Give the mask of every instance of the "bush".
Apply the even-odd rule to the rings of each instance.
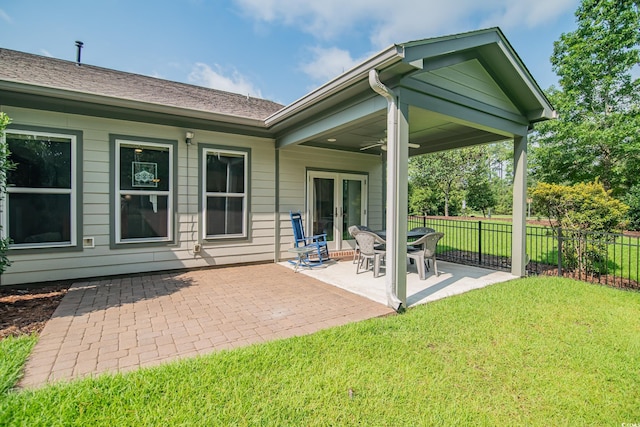
[[[555,184],[539,183],[532,193],[534,206],[538,212],[545,216],[565,230],[562,248],[563,263],[569,270],[577,270],[587,274],[605,274],[607,270],[607,239],[614,238],[607,234],[622,228],[629,207],[610,195],[598,181],[590,183],[581,183],[571,186],[567,186]]]
[[[6,142],[3,137],[4,131],[9,124],[11,120],[4,112],[0,112],[0,197],[6,193],[6,175],[8,171],[13,169],[15,165],[10,159],[10,153]],[[8,248],[11,241],[9,238],[0,238],[0,275],[12,264],[7,257]]]
[[[624,227],[627,212],[630,208],[620,201],[612,197],[598,181],[590,183],[581,183],[571,186],[567,186],[555,184],[539,183],[532,192],[533,200],[536,211],[554,221],[559,225],[565,228],[573,229],[605,232],[609,233]]]

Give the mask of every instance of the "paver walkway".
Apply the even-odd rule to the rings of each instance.
[[[30,388],[59,380],[66,380],[108,372],[121,372],[158,364],[180,358],[194,356],[271,340],[313,333],[321,329],[394,313],[391,308],[275,264],[264,264],[176,273],[141,275],[80,282],[73,285],[44,329],[27,363],[20,386]]]

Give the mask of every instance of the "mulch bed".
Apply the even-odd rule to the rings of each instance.
[[[458,250],[450,250],[445,252],[438,254],[438,259],[450,262],[484,268],[493,268],[504,271],[511,271],[511,261],[509,257],[491,255],[483,254],[481,263],[477,252],[464,251]],[[640,290],[640,282],[623,277],[607,274],[588,274],[572,271],[562,270],[562,277],[576,279],[582,281],[608,286],[621,289],[636,290]],[[557,265],[555,265],[532,262],[527,266],[527,275],[535,275],[558,276],[558,270]]]
[[[17,336],[41,332],[47,322],[51,317],[70,286],[71,282],[62,282],[54,284],[38,285],[33,285],[28,288],[20,287],[0,287],[0,340],[10,336]]]

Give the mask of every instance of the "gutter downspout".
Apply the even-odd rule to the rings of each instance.
[[[387,225],[386,244],[386,285],[387,305],[398,312],[402,307],[402,302],[397,295],[397,285],[396,280],[397,260],[396,256],[398,243],[395,228],[393,225],[397,223],[396,212],[395,206],[398,204],[396,188],[397,174],[396,165],[397,147],[398,143],[397,138],[397,131],[398,97],[395,92],[385,86],[379,79],[378,72],[374,69],[369,70],[369,83],[372,89],[388,101],[387,118],[387,201],[386,223]]]

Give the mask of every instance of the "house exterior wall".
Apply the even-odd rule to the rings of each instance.
[[[289,215],[290,211],[300,211],[304,213],[308,210],[306,195],[306,181],[307,171],[312,170],[351,173],[357,172],[368,175],[368,226],[373,229],[381,229],[383,225],[383,166],[381,158],[378,156],[301,146],[294,146],[279,150],[279,216],[280,227],[279,246],[279,259],[291,258],[291,254],[286,250],[293,246],[293,233]]]
[[[273,260],[275,251],[275,141],[268,139],[204,131],[193,129],[195,136],[192,146],[185,145],[185,128],[173,127],[4,106],[0,107],[12,120],[12,127],[33,126],[51,129],[82,131],[82,181],[77,202],[82,204],[82,216],[79,220],[79,235],[76,250],[54,248],[40,249],[17,249],[10,251],[9,258],[13,263],[0,278],[2,285],[21,284],[57,280],[210,266],[237,263]],[[150,244],[113,245],[113,216],[110,204],[115,198],[110,182],[110,136],[115,134],[136,137],[175,141],[177,165],[173,178],[177,180],[175,199],[174,241]],[[248,227],[246,238],[203,241],[200,237],[201,223],[198,210],[200,203],[198,188],[200,178],[199,147],[210,146],[236,147],[250,151],[250,171]],[[93,238],[94,247],[83,247],[83,239]],[[201,253],[194,253],[194,245],[201,242]]]

